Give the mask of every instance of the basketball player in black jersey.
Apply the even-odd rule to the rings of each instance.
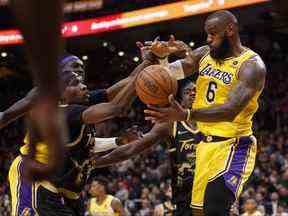
[[[202,137],[201,133],[197,131],[197,128],[195,122],[174,122],[172,123],[156,122],[152,129],[142,137],[125,145],[118,147],[108,154],[97,158],[93,161],[95,167],[100,167],[110,165],[126,159],[132,156],[140,153],[166,138],[168,138],[171,142],[169,149],[172,165],[172,190],[173,196],[172,200],[175,205],[176,203],[176,208],[172,215],[181,216],[188,216],[192,215],[192,211],[190,207],[191,195],[195,163],[195,151],[197,144],[201,141]],[[191,107],[196,95],[195,83],[190,82],[184,86],[180,93],[181,104],[186,107]]]
[[[39,89],[35,86],[25,97],[14,104],[6,110],[0,113],[0,129],[4,128],[5,126],[26,114],[30,110],[31,110],[36,101],[39,94]],[[116,83],[110,87],[106,89],[101,89],[93,90],[89,91],[84,100],[77,98],[73,98],[74,103],[79,103],[87,105],[93,105],[102,102],[106,102],[111,101],[120,90],[128,84],[130,79],[132,75]],[[65,53],[62,57],[59,63],[59,69],[65,74],[73,74],[78,75],[78,79],[84,79],[80,81],[83,82],[85,77],[85,73],[84,64],[82,60],[76,56],[68,53]]]
[[[196,153],[196,145],[200,142],[201,138],[201,133],[197,129],[196,122],[189,122],[173,122],[173,135],[170,143],[169,152],[171,157],[172,173],[172,194],[173,192],[172,200],[175,205],[176,203],[176,212],[172,215],[183,216],[188,216],[192,214],[190,206],[191,198],[191,194],[193,183],[195,165]],[[192,82],[186,82],[180,90],[181,105],[190,108],[195,98],[196,92],[196,85]]]
[[[78,199],[79,195],[92,167],[89,159],[95,152],[95,147],[99,147],[95,138],[96,129],[93,123],[95,123],[121,115],[134,94],[134,83],[137,73],[147,66],[153,63],[145,59],[134,71],[129,78],[128,83],[110,102],[106,91],[100,91],[92,97],[98,102],[105,102],[99,104],[90,106],[80,105],[81,101],[85,103],[87,102],[88,91],[86,86],[82,83],[83,78],[78,75],[79,73],[72,72],[63,68],[60,73],[60,77],[65,85],[60,106],[64,113],[64,119],[68,126],[68,141],[65,145],[66,155],[62,160],[64,165],[59,167],[56,172],[52,175],[44,182],[32,181],[32,183],[25,181],[23,169],[23,160],[29,151],[28,146],[25,146],[20,149],[21,155],[13,163],[10,169],[9,178],[11,189],[13,208],[13,212],[18,213],[30,211],[31,215],[37,214],[44,215],[79,215],[83,215],[83,209]],[[45,146],[38,137],[32,137],[38,141],[38,147],[35,155],[41,163],[47,163],[49,155]],[[114,146],[118,144],[116,138],[110,140]],[[62,195],[65,199],[65,206],[61,200]],[[31,101],[25,101],[32,106]],[[32,197],[29,191],[33,192]],[[23,193],[23,191],[28,191],[28,193]],[[27,145],[30,141],[26,140]],[[61,63],[67,58],[65,57]],[[75,58],[70,56],[69,58]]]

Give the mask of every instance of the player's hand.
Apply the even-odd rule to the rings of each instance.
[[[134,126],[126,130],[126,132],[118,138],[117,144],[119,145],[123,145],[133,141],[142,137],[143,135],[142,131],[141,131],[137,125],[134,125]]]
[[[150,45],[146,45],[146,46],[141,42],[137,41],[139,42],[136,42],[137,47],[140,49],[141,57],[144,62],[146,60],[157,63],[157,56],[155,56],[152,52],[150,47],[151,47]],[[154,42],[158,41],[159,39],[159,37],[156,37],[154,40]]]
[[[186,53],[187,46],[184,42],[180,41],[176,41],[174,36],[172,35],[171,35],[169,40],[167,41],[153,41],[152,43],[150,42],[146,42],[145,45],[150,45],[150,48],[153,54],[160,58],[164,58],[169,56],[171,54],[175,53],[184,52]]]
[[[173,54],[178,57],[183,58],[185,58],[186,57],[188,52],[193,50],[184,42],[179,40],[176,40],[172,42],[168,45],[177,49],[178,50],[173,53]]]
[[[170,94],[169,99],[170,106],[165,108],[159,108],[154,106],[148,105],[148,109],[144,110],[145,114],[145,120],[154,122],[159,121],[185,121],[187,117],[187,112],[175,99],[173,95],[171,95]]]

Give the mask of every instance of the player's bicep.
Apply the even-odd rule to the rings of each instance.
[[[254,59],[249,61],[240,69],[239,74],[239,80],[237,84],[231,92],[229,96],[229,100],[228,100],[231,106],[236,112],[240,112],[249,102],[254,96],[255,94],[263,89],[265,82],[266,70],[265,66],[263,62],[256,59]]]
[[[119,115],[119,111],[120,107],[117,105],[113,103],[100,103],[102,104],[98,104],[91,106],[82,113],[82,119],[84,123],[89,124],[98,123],[115,117]]]

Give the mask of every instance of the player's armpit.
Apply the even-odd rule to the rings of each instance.
[[[114,198],[112,201],[111,206],[113,208],[114,212],[118,213],[119,215],[120,216],[125,216],[127,215],[125,210],[121,202],[118,198]]]
[[[108,154],[103,156],[99,157],[96,156],[94,162],[93,160],[94,167],[103,167],[107,166],[126,160],[135,155],[139,154],[145,150],[151,147],[159,141],[169,136],[170,132],[169,123],[165,122],[161,122],[163,123],[156,123],[150,131],[142,137],[132,142],[118,147]]]

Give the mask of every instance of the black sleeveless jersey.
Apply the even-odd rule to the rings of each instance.
[[[173,201],[174,203],[185,202],[190,202],[186,199],[191,199],[191,194],[193,182],[195,165],[196,155],[196,147],[198,143],[202,140],[202,134],[198,130],[194,130],[185,122],[174,122],[173,129],[173,137],[171,137],[171,143],[169,151],[171,160],[172,170],[172,185]],[[190,194],[187,193],[190,191]]]
[[[96,131],[94,124],[89,125],[82,123],[82,115],[83,111],[87,109],[87,106],[79,105],[69,105],[62,107],[64,114],[65,120],[67,124],[68,132],[68,141],[66,144],[66,149],[65,158],[63,158],[63,165],[55,174],[50,180],[59,188],[71,191],[75,193],[81,192],[92,169],[92,167],[89,159],[90,157],[91,147],[94,146],[94,139]],[[97,103],[104,102],[106,101],[106,91],[100,91],[93,91],[93,103],[97,101]]]

